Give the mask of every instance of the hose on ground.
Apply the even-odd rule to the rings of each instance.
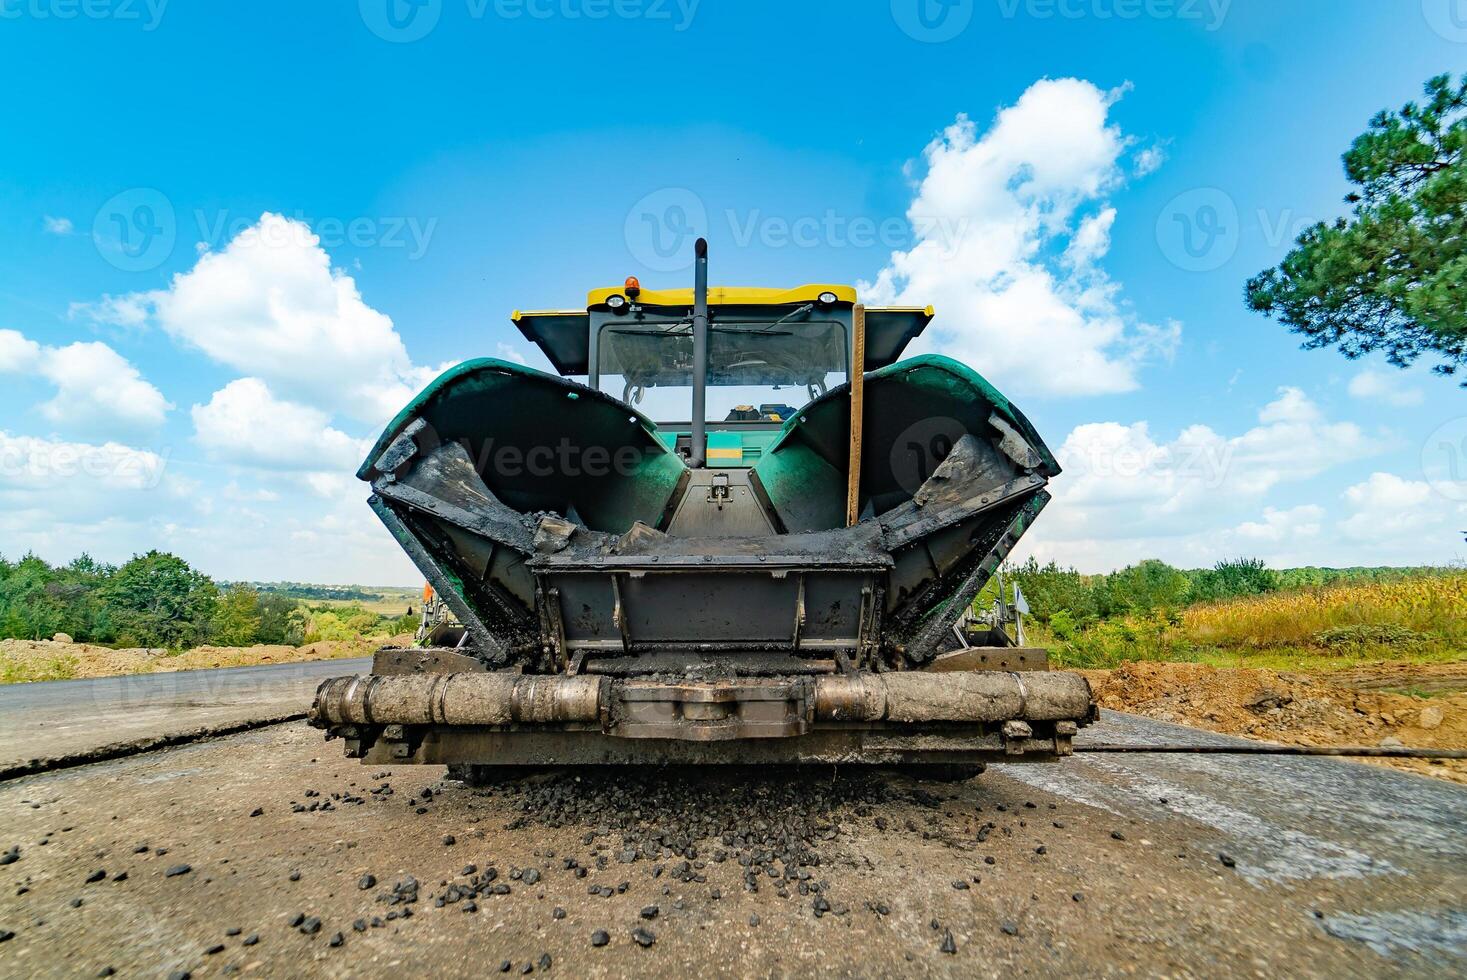
[[[1097,743],[1093,744],[1074,744],[1074,753],[1132,753],[1327,756],[1461,760],[1467,758],[1467,749],[1439,749],[1396,746],[1331,746],[1256,744],[1226,745],[1144,745]]]

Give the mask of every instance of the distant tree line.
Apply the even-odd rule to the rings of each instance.
[[[1033,615],[1042,622],[1059,625],[1058,633],[1103,620],[1127,616],[1169,615],[1190,605],[1224,601],[1281,591],[1334,585],[1392,581],[1419,576],[1440,574],[1442,569],[1374,567],[1269,569],[1260,559],[1246,558],[1220,562],[1209,569],[1183,570],[1158,560],[1146,560],[1108,574],[1086,575],[1052,562],[1041,565],[1032,556],[1025,563],[1005,568],[1006,578],[1021,587]]]
[[[99,563],[85,554],[65,565],[54,566],[31,553],[13,563],[0,556],[0,638],[43,639],[65,632],[76,641],[123,646],[182,648],[201,644],[240,645],[255,643],[299,644],[304,638],[304,621],[296,601],[238,586],[221,590],[212,579],[175,555],[152,550],[119,566]]]
[[[292,598],[312,600],[357,601],[369,601],[376,598],[376,594],[354,586],[330,586],[290,582],[271,582],[269,583],[242,583],[261,593],[285,595]]]
[[[416,616],[384,617],[355,605],[311,605],[277,591],[246,584],[221,586],[177,556],[152,550],[119,566],[99,563],[85,554],[65,565],[52,565],[30,553],[14,563],[0,556],[0,639],[47,639],[64,632],[75,641],[123,647],[159,647],[177,649],[200,645],[300,644],[322,640],[346,640],[411,632],[417,627]],[[352,599],[371,596],[354,589],[319,588],[321,592],[352,594],[319,598]]]

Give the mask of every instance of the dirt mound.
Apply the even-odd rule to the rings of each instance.
[[[1467,691],[1422,698],[1375,689],[1390,680],[1395,687],[1412,688],[1417,671],[1428,681],[1443,670],[1394,666],[1342,674],[1313,676],[1247,668],[1227,669],[1188,663],[1132,662],[1110,671],[1082,671],[1090,681],[1101,706],[1170,722],[1287,744],[1348,745],[1401,745],[1434,748],[1467,748]],[[1395,767],[1467,783],[1467,763],[1459,761],[1388,760]],[[1448,672],[1462,673],[1462,665],[1442,665]]]
[[[180,651],[152,648],[111,648],[89,644],[8,639],[0,640],[0,682],[11,682],[100,677],[128,674],[299,662],[366,656],[383,645],[410,642],[411,637],[383,638],[379,637],[345,641],[322,641],[298,647],[262,644],[245,647],[202,646]]]

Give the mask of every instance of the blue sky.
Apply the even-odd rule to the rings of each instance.
[[[872,298],[933,302],[939,309],[928,347],[964,358],[1020,404],[1066,463],[1053,506],[1026,542],[1040,556],[1098,571],[1152,555],[1193,566],[1244,553],[1285,565],[1460,561],[1467,518],[1448,447],[1467,447],[1467,403],[1460,388],[1427,372],[1299,349],[1294,335],[1243,308],[1243,281],[1280,258],[1301,226],[1343,211],[1340,154],[1375,112],[1416,97],[1430,74],[1467,71],[1467,12],[1452,0],[991,0],[765,3],[740,0],[384,0],[215,4],[184,0],[0,0],[0,401],[0,553],[121,560],[150,546],[172,549],[219,577],[411,584],[417,575],[373,519],[351,474],[361,450],[407,393],[445,363],[486,354],[543,363],[508,322],[511,309],[577,306],[588,288],[638,274],[647,285],[685,285],[691,274],[658,252],[687,229],[709,235],[714,281],[733,284],[862,283]]]

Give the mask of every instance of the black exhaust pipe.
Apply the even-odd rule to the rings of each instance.
[[[695,277],[692,331],[693,335],[693,391],[689,467],[702,469],[706,464],[706,435],[705,431],[708,348],[708,281],[707,240],[699,237],[695,245]]]

